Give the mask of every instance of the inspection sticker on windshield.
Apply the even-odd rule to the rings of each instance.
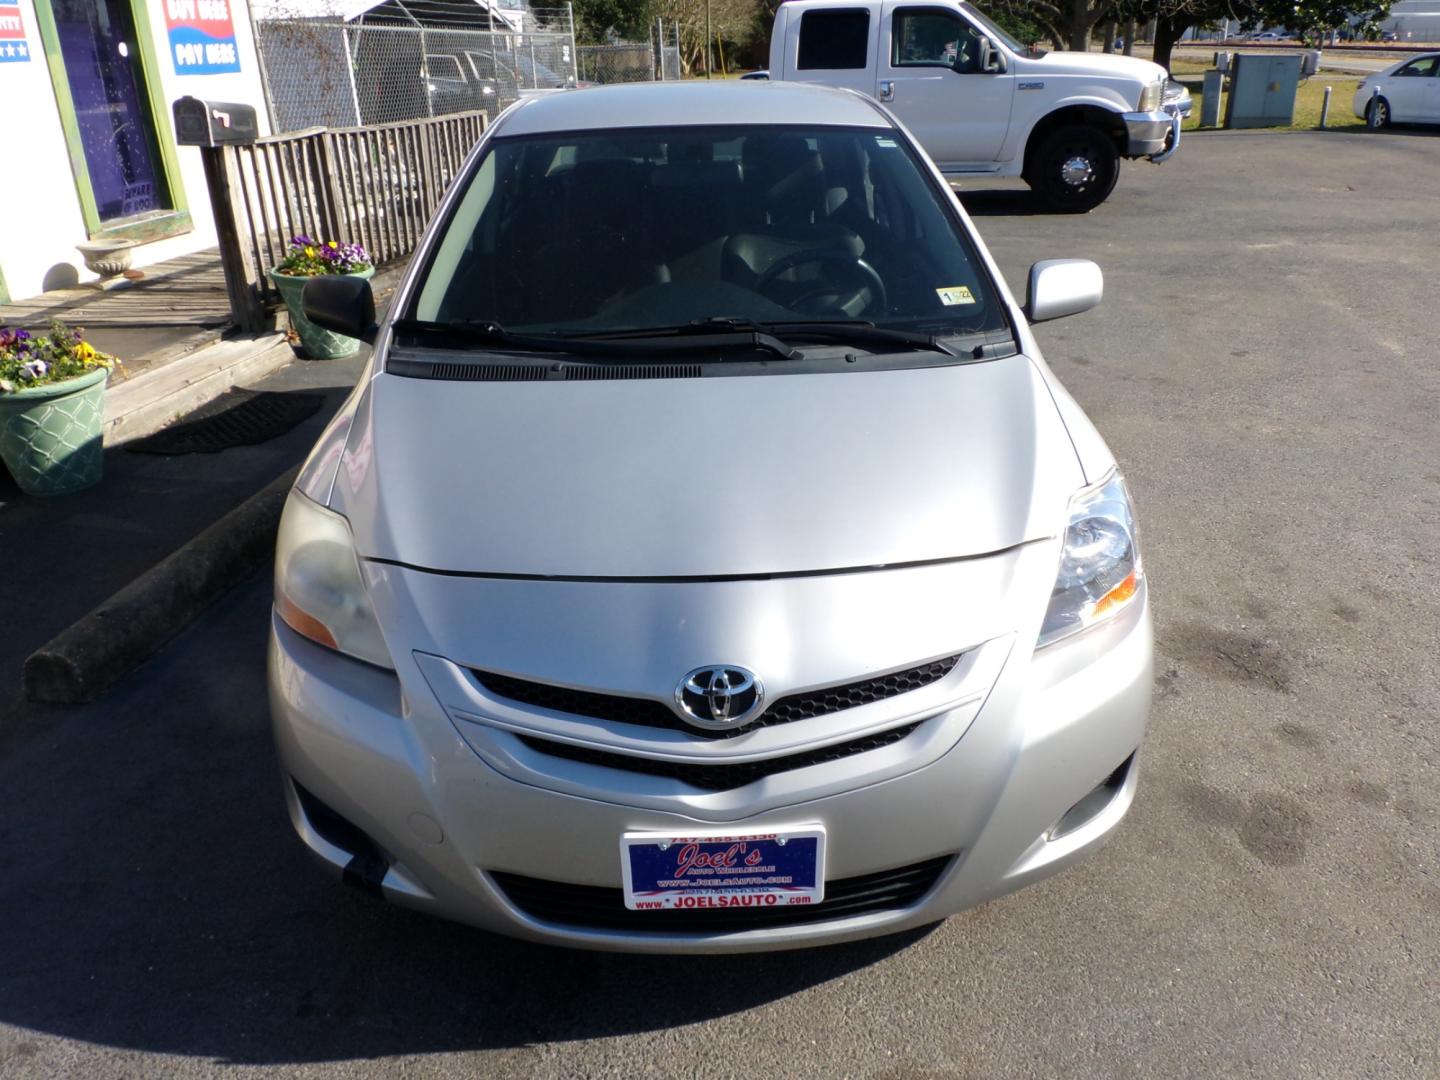
[[[977,303],[969,288],[965,286],[937,287],[936,292],[942,304],[946,306],[951,306]]]
[[[817,825],[768,833],[680,836],[628,832],[621,837],[621,856],[625,906],[632,910],[756,909],[819,904],[824,894],[824,830]]]

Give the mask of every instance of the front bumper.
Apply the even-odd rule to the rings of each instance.
[[[1012,633],[977,646],[943,707],[898,746],[784,774],[736,790],[682,797],[627,787],[626,775],[582,764],[547,775],[502,721],[460,720],[438,657],[391,675],[320,648],[273,619],[269,661],[272,717],[292,823],[313,854],[341,878],[395,902],[511,936],[552,944],[644,952],[731,952],[807,946],[891,933],[934,922],[1052,874],[1098,848],[1123,817],[1134,796],[1137,774],[1132,762],[1148,720],[1152,645],[1148,605],[1143,597],[1113,621],[1036,655]],[[669,932],[662,911],[642,931],[607,929],[537,917],[501,887],[506,874],[581,887],[619,888],[619,836],[627,831],[682,833],[719,824],[759,832],[802,823],[820,823],[827,832],[827,880],[845,879],[944,858],[947,867],[921,897],[900,907],[808,923],[724,932]],[[1109,778],[1113,785],[1063,836],[1049,838],[1058,821]]]
[[[1127,146],[1124,156],[1131,158],[1145,157],[1158,164],[1164,162],[1178,150],[1181,138],[1182,112],[1179,104],[1171,104],[1151,113],[1126,113],[1122,115],[1127,134]]]

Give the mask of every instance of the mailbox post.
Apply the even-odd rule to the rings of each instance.
[[[250,334],[265,329],[266,315],[264,304],[251,282],[257,280],[256,268],[250,266],[250,253],[240,230],[234,202],[236,196],[225,154],[225,147],[254,144],[258,136],[256,109],[243,103],[206,101],[186,95],[173,103],[173,115],[178,145],[198,147],[201,154],[233,319],[238,327]]]

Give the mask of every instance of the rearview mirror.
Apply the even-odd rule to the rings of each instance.
[[[350,275],[319,275],[308,280],[303,287],[300,304],[305,317],[321,328],[373,344],[377,330],[375,319],[376,311],[372,289],[368,280]]]
[[[1103,297],[1103,275],[1098,265],[1091,260],[1071,259],[1038,261],[1030,268],[1024,312],[1029,322],[1034,323],[1060,318],[1089,310],[1097,305]]]

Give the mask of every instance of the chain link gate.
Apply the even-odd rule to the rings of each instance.
[[[570,11],[566,9],[525,9],[522,29],[480,30],[347,21],[331,18],[292,18],[256,20],[257,49],[273,131],[278,134],[312,128],[384,124],[484,109],[491,117],[526,94],[573,86],[580,78]]]

